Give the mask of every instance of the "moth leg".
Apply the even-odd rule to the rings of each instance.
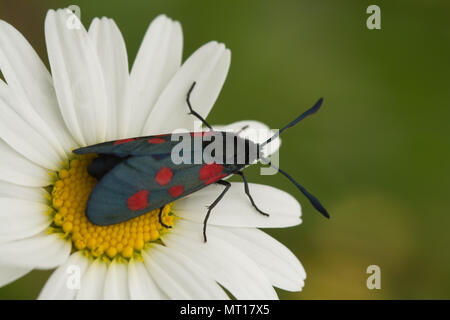
[[[245,193],[246,193],[253,207],[261,214],[265,216],[269,216],[270,215],[266,213],[259,209],[256,205],[251,195],[250,194],[248,183],[247,179],[243,171],[238,171],[235,173],[239,175],[242,177],[244,184]]]
[[[224,196],[231,186],[231,185],[232,184],[227,181],[223,180],[219,180],[215,183],[225,186],[225,188],[222,192],[210,206],[208,206],[208,211],[205,217],[204,222],[203,230],[204,242],[207,242],[206,231],[207,222],[209,218],[211,211],[220,201]]]
[[[205,125],[211,130],[213,130],[212,128],[203,117],[202,117],[195,111],[193,109],[190,102],[190,96],[196,84],[196,82],[193,82],[193,83],[189,90],[187,94],[186,101],[190,111],[190,112],[188,113],[193,115],[201,121]]]
[[[160,206],[160,210],[158,215],[159,221],[159,222],[163,227],[168,228],[172,228],[172,227],[165,224],[162,220],[162,215],[164,207],[163,205],[161,208]]]

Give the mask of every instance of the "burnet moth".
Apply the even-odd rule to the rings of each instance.
[[[232,185],[223,178],[233,174],[239,175],[243,178],[245,192],[256,211],[263,215],[269,216],[256,205],[250,193],[247,178],[242,170],[247,166],[254,163],[258,160],[271,166],[289,179],[308,199],[316,210],[329,219],[329,214],[317,199],[288,174],[266,159],[260,150],[286,130],[320,109],[323,99],[319,99],[316,104],[284,127],[263,143],[257,144],[248,139],[239,137],[237,133],[216,131],[197,113],[193,110],[190,100],[191,93],[195,86],[195,81],[187,93],[186,102],[191,114],[199,119],[210,131],[187,133],[194,140],[193,147],[188,152],[191,159],[197,159],[200,153],[211,144],[214,139],[205,139],[205,134],[223,138],[223,152],[216,157],[214,162],[206,162],[200,154],[201,162],[175,164],[171,156],[174,148],[180,143],[169,134],[140,137],[112,141],[89,146],[74,150],[74,154],[98,154],[88,167],[88,173],[99,180],[89,196],[86,209],[87,218],[96,225],[109,225],[119,223],[134,218],[159,207],[159,221],[165,227],[170,227],[163,224],[161,217],[163,206],[214,183],[222,185],[224,189],[212,204],[208,208],[204,221],[203,234],[205,243],[207,222],[212,210],[224,196]],[[245,148],[238,148],[239,144]]]

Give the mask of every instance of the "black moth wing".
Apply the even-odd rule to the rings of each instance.
[[[81,155],[86,154],[113,155],[122,158],[133,156],[143,156],[154,155],[156,160],[157,159],[171,153],[172,149],[184,139],[189,138],[192,146],[191,151],[199,152],[218,137],[222,138],[223,156],[226,157],[221,160],[225,163],[230,163],[228,160],[234,161],[236,159],[226,159],[227,153],[234,157],[234,150],[237,150],[236,145],[238,141],[243,143],[247,150],[242,150],[245,154],[248,150],[249,144],[257,148],[255,144],[248,140],[244,140],[234,133],[221,131],[208,131],[206,132],[188,132],[168,134],[131,138],[101,143],[77,149],[73,151],[76,154]],[[228,148],[232,148],[230,153]]]
[[[87,205],[86,213],[89,220],[93,223],[99,225],[108,225],[122,222],[141,215],[201,189],[214,182],[231,174],[240,168],[233,164],[173,164],[170,156],[157,160],[152,156],[133,156],[125,159],[102,177],[91,192]]]
[[[111,154],[120,157],[149,155],[164,154],[169,153],[172,149],[180,141],[172,141],[170,134],[165,134],[161,135],[155,135],[118,140],[106,142],[80,148],[73,151],[74,153],[79,155],[86,154]]]

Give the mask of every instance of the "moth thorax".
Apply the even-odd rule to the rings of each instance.
[[[259,146],[251,141],[238,136],[233,133],[225,132],[220,132],[220,134],[213,135],[203,143],[204,153],[206,156],[210,155],[213,161],[217,163],[240,165],[245,165],[252,164],[259,156]]]

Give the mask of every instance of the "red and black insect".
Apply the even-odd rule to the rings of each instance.
[[[180,142],[172,139],[170,134],[131,138],[102,143],[73,150],[75,154],[99,154],[88,167],[88,173],[99,180],[92,191],[87,203],[86,214],[88,219],[93,223],[99,225],[109,225],[119,223],[133,218],[160,207],[159,216],[160,223],[164,226],[161,217],[163,206],[171,202],[188,195],[213,183],[222,185],[226,188],[209,207],[204,220],[203,236],[206,242],[206,227],[211,211],[224,196],[231,186],[229,182],[222,179],[235,173],[242,177],[246,193],[252,205],[261,215],[269,215],[257,207],[251,195],[246,177],[242,170],[257,160],[261,160],[269,164],[289,179],[309,200],[313,206],[327,218],[329,214],[319,201],[289,175],[264,158],[260,151],[264,146],[280,135],[283,131],[299,122],[306,117],[318,111],[322,103],[322,98],[312,107],[283,128],[276,134],[266,141],[260,144],[256,144],[248,139],[241,138],[235,133],[214,131],[210,125],[197,113],[193,109],[190,102],[190,95],[195,85],[195,81],[187,94],[186,101],[191,114],[198,118],[211,130],[197,133],[190,133],[192,140],[201,139],[200,143],[194,142],[191,151],[191,159],[195,158],[197,152],[201,152],[212,142],[205,140],[204,136],[212,133],[224,136],[224,151],[220,161],[209,163],[188,163],[174,164],[171,155],[172,149]],[[242,157],[238,152],[238,143],[246,147],[241,149],[246,154]],[[228,139],[231,133],[233,139]],[[230,155],[229,150],[234,150]]]

